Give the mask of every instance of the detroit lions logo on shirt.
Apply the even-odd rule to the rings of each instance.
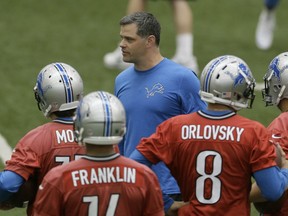
[[[150,91],[148,87],[145,88],[147,93],[147,98],[148,98],[155,95],[157,93],[163,94],[164,92],[164,86],[162,84],[158,83],[156,85],[155,83]]]

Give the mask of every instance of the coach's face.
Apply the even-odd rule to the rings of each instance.
[[[137,25],[133,23],[134,24],[130,24],[121,26],[120,31],[120,35],[121,39],[120,46],[122,51],[123,61],[125,62],[134,63],[135,65],[140,64],[141,60],[142,62],[144,57],[145,59],[147,39],[146,37],[143,38],[138,35],[137,34],[137,29],[138,31]]]

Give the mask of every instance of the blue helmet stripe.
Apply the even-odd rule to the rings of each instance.
[[[212,75],[215,67],[221,63],[221,62],[227,58],[226,56],[221,56],[221,57],[216,59],[210,66],[208,69],[208,70],[205,80],[204,85],[205,83],[204,90],[205,92],[209,92],[210,80],[211,82]]]
[[[104,106],[103,108],[105,113],[104,118],[105,118],[104,120],[105,124],[104,129],[104,136],[109,136],[111,135],[112,121],[112,117],[110,101],[109,100],[107,94],[106,95],[103,91],[99,91],[99,94]]]
[[[42,86],[43,76],[43,72],[42,72],[40,73],[39,74],[37,80],[37,88],[41,95],[42,97],[44,93]]]
[[[66,94],[66,103],[70,103],[73,102],[73,93],[71,84],[69,80],[69,77],[65,69],[62,65],[63,64],[56,63],[55,65],[58,70],[63,81],[64,86]]]

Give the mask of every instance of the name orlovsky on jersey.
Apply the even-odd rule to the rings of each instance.
[[[94,168],[90,168],[72,171],[71,174],[74,188],[80,185],[100,184],[103,183],[119,183],[117,182],[135,183],[136,181],[136,170],[135,168],[127,167],[121,167],[115,166],[117,167],[108,167]]]
[[[239,142],[241,138],[241,136],[244,130],[244,128],[237,127],[233,126],[217,125],[183,125],[181,129],[181,136],[183,140],[192,139],[199,139],[226,140],[235,141]]]

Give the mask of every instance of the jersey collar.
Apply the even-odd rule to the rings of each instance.
[[[86,155],[82,157],[85,159],[86,159],[94,161],[108,161],[113,160],[120,156],[120,154],[118,153],[116,153],[111,155],[105,156],[101,156],[103,157],[97,156],[90,156]]]
[[[223,119],[228,118],[232,116],[236,115],[236,112],[229,110],[217,111],[213,110],[209,110],[205,109],[207,110],[202,110],[198,111],[198,114],[206,118],[213,119]]]
[[[73,124],[74,122],[73,123],[73,118],[71,117],[60,117],[62,118],[59,117],[53,120],[53,122],[56,122],[66,124]]]

